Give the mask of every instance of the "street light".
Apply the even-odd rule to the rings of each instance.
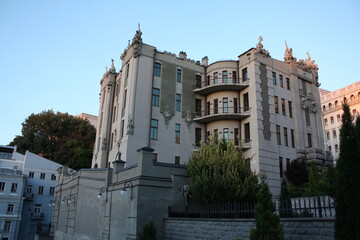
[[[98,193],[97,197],[99,200],[104,198],[104,194],[105,195],[105,199],[107,202],[107,188],[105,187],[101,187],[100,190],[99,195]]]
[[[127,188],[130,188],[130,199],[132,199],[132,195],[133,183],[132,185],[131,181],[127,180],[129,181],[127,181],[124,183],[124,187],[121,191],[120,193],[122,197],[123,196],[126,197],[128,193]]]
[[[75,195],[70,195],[68,196],[64,196],[64,197],[61,202],[61,204],[65,204],[66,202],[67,206],[71,204],[72,202],[74,206],[75,204],[75,199],[76,199]]]

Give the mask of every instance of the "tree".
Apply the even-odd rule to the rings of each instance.
[[[72,116],[66,113],[54,113],[51,109],[37,114],[31,114],[22,124],[22,136],[16,136],[10,144],[12,146],[16,145],[19,152],[23,153],[27,150],[64,165],[68,165],[70,168],[77,169],[90,167],[96,131],[94,127],[86,120]]]
[[[335,238],[338,240],[360,239],[360,209],[359,205],[360,199],[360,119],[358,118],[355,125],[353,124],[349,106],[343,103],[342,127],[340,131],[340,156],[337,162],[336,169],[337,167],[336,176],[336,210],[335,233]]]
[[[140,236],[140,240],[156,240],[157,231],[154,222],[151,220],[149,220],[143,227],[143,229],[141,233],[139,234]]]
[[[256,195],[257,203],[255,207],[255,222],[256,228],[251,230],[250,235],[250,240],[284,240],[283,226],[280,223],[280,218],[275,212],[275,205],[272,200],[272,196],[270,192],[267,184],[265,181],[265,177],[262,177],[261,182],[259,185],[259,189]]]
[[[282,180],[280,198],[279,205],[280,209],[279,213],[281,217],[290,217],[293,215],[292,208],[292,204],[290,195],[286,181],[284,179]]]
[[[310,165],[309,178],[309,180],[305,187],[306,195],[309,196],[315,196],[319,194],[319,181],[320,177],[318,171],[318,170],[314,161],[312,161]]]
[[[294,185],[298,187],[303,185],[308,179],[308,175],[306,167],[306,163],[305,159],[303,159],[299,158],[292,161],[289,165],[289,167],[285,173],[285,175],[288,181]]]
[[[241,149],[237,149],[233,144],[224,140],[218,141],[216,137],[210,137],[208,143],[203,145],[199,150],[194,153],[186,166],[190,176],[189,183],[192,197],[201,203],[207,204],[214,203],[227,203],[253,199],[255,197],[257,186],[257,175],[250,169],[250,160],[245,158]]]

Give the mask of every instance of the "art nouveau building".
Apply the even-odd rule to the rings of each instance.
[[[101,81],[99,116],[97,131],[97,136],[92,164],[93,168],[112,167],[112,162],[121,159],[129,166],[136,163],[138,149],[148,146],[154,149],[154,161],[167,163],[184,164],[200,144],[206,142],[209,135],[216,133],[219,138],[223,138],[242,148],[247,156],[251,157],[251,167],[255,170],[266,174],[273,193],[279,193],[281,177],[290,161],[299,157],[307,157],[307,153],[316,152],[321,154],[324,143],[322,129],[321,113],[317,67],[308,54],[308,59],[297,61],[292,55],[292,50],[286,46],[284,61],[271,58],[269,52],[264,49],[260,37],[256,48],[252,48],[238,56],[235,60],[209,63],[208,58],[204,57],[201,62],[189,59],[184,51],[177,55],[169,52],[160,52],[153,46],[143,43],[140,28],[121,56],[121,70],[117,73],[113,62],[111,67],[104,75]]]
[[[345,87],[332,92],[325,92],[321,94],[322,113],[323,117],[323,122],[325,137],[325,144],[327,149],[333,154],[335,163],[339,156],[340,152],[340,129],[342,125],[342,120],[341,120],[343,112],[342,107],[342,103],[348,103],[354,119],[359,115],[360,107],[360,81]]]

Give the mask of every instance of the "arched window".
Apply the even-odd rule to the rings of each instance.
[[[345,103],[347,103],[347,98],[345,96],[343,99],[344,104]]]
[[[94,166],[95,169],[98,168],[98,164],[96,163]]]
[[[329,110],[330,108],[331,110],[332,105],[330,102],[328,105]]]
[[[326,107],[327,106],[323,105],[323,111],[326,111]]]
[[[335,107],[339,106],[338,105],[338,101],[336,99],[335,103]]]
[[[350,98],[352,102],[353,101],[355,100],[355,96],[353,95],[352,94]]]

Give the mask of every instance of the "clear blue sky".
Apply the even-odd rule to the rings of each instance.
[[[359,80],[360,32],[360,1],[356,0],[330,1],[312,0],[295,1],[289,0],[226,1],[162,1],[52,0],[0,0],[0,145],[6,145],[17,135],[21,134],[22,123],[31,114],[50,109],[75,115],[83,112],[98,115],[99,82],[105,70],[105,66],[110,66],[112,57],[118,70],[121,64],[120,56],[140,23],[144,42],[157,47],[158,50],[176,53],[186,51],[190,59],[199,60],[208,55],[210,62],[226,59],[236,59],[238,55],[256,45],[259,36],[264,37],[263,45],[274,58],[282,60],[286,41],[297,59],[306,59],[307,50],[319,66],[319,80],[323,89],[335,90]]]

